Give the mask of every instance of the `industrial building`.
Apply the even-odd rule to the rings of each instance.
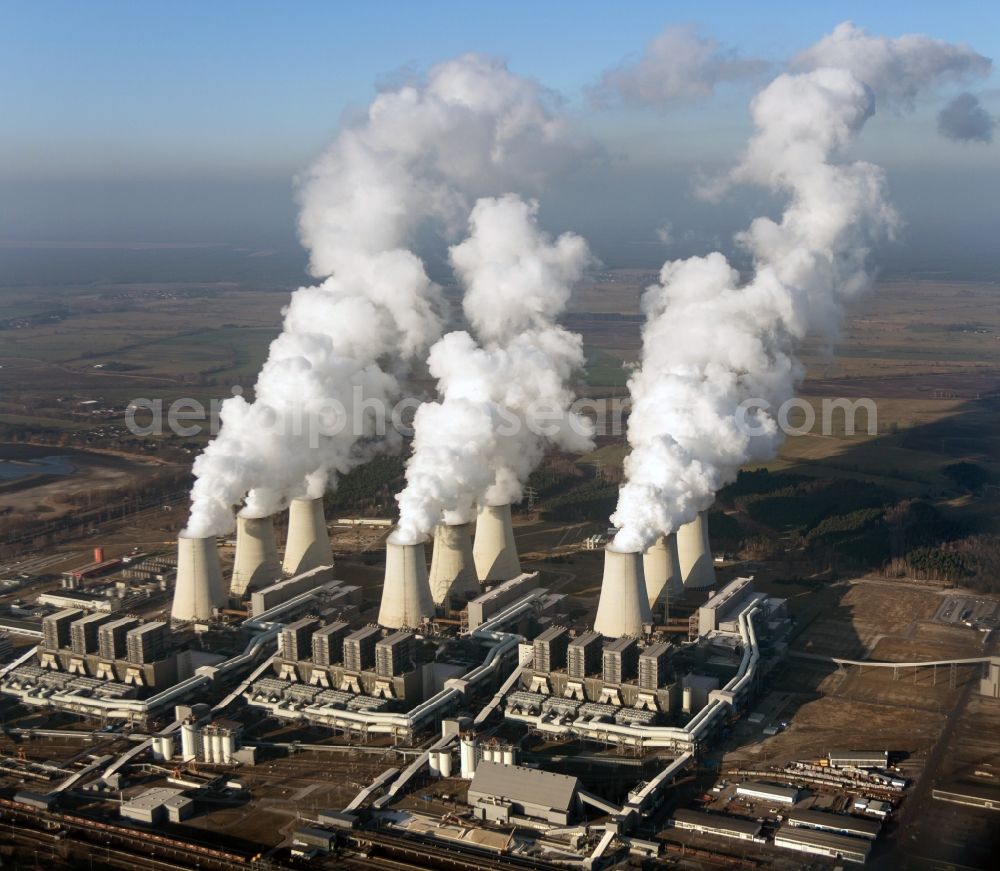
[[[883,769],[887,767],[889,755],[887,751],[836,751],[828,753],[828,764],[832,767],[840,768]]]
[[[478,819],[494,822],[509,822],[512,818],[520,816],[536,819],[559,825],[567,825],[575,820],[581,809],[578,778],[520,766],[500,764],[483,760],[477,766],[468,793],[468,802]]]
[[[764,800],[793,806],[799,799],[801,792],[799,788],[791,786],[785,786],[758,781],[747,781],[737,784],[736,795],[744,797]]]
[[[133,798],[122,803],[120,812],[122,817],[151,825],[158,825],[168,821],[178,823],[193,815],[194,801],[183,794],[183,790],[170,788],[153,788],[145,791]]]
[[[990,810],[1000,810],[1000,788],[992,784],[969,782],[954,782],[942,787],[936,787],[931,791],[934,799],[950,803]]]
[[[785,819],[788,825],[794,827],[801,827],[832,832],[857,837],[876,839],[881,829],[881,824],[877,821],[850,816],[813,810],[806,810],[796,809],[789,812]]]
[[[674,812],[671,823],[673,827],[713,835],[747,841],[764,842],[761,832],[762,824],[754,820],[741,819],[722,814],[714,814],[686,809],[679,809]]]
[[[782,825],[775,834],[774,846],[797,851],[862,864],[866,862],[872,846],[872,841],[867,838],[859,838],[812,829]]]

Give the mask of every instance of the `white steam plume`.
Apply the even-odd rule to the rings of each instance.
[[[253,404],[238,396],[223,402],[220,433],[197,460],[188,535],[224,534],[233,528],[235,507],[246,497],[245,515],[263,516],[276,512],[295,496],[319,497],[341,475],[399,436],[381,426],[375,408],[388,406],[398,394],[397,373],[441,336],[440,291],[426,276],[422,262],[407,246],[421,222],[430,217],[452,228],[467,211],[467,197],[506,189],[513,181],[530,183],[579,152],[548,107],[548,97],[535,82],[513,75],[501,63],[470,54],[432,68],[425,82],[378,95],[360,122],[345,128],[301,181],[300,237],[311,253],[311,271],[325,281],[296,291],[284,313],[283,333],[273,342],[256,384]]]
[[[395,539],[405,544],[423,539],[442,518],[453,523],[471,520],[475,503],[505,504],[521,499],[523,484],[550,443],[575,452],[592,447],[589,421],[571,411],[574,396],[568,385],[572,374],[584,365],[582,339],[556,324],[588,260],[589,251],[582,237],[567,233],[552,241],[537,227],[537,205],[508,194],[498,199],[480,199],[470,215],[470,237],[450,250],[452,264],[466,287],[463,309],[482,346],[463,330],[447,334],[430,350],[429,369],[438,381],[439,401],[422,404],[415,415],[413,449],[406,471],[407,487],[397,496],[401,517]]]
[[[862,28],[846,20],[815,44],[796,55],[789,64],[791,70],[802,71],[828,67],[848,70],[873,90],[880,103],[896,109],[911,108],[920,90],[950,81],[962,81],[989,75],[993,62],[966,45],[950,43],[919,34],[905,34],[894,38],[870,35]]]
[[[783,438],[770,412],[792,395],[803,373],[794,352],[810,329],[833,333],[841,320],[843,303],[870,284],[864,265],[871,240],[893,229],[896,217],[884,198],[884,176],[879,168],[866,162],[838,163],[833,160],[859,131],[875,108],[871,90],[844,69],[820,69],[805,74],[779,76],[754,99],[751,108],[757,130],[740,165],[729,176],[730,181],[755,183],[787,195],[790,201],[779,223],[759,216],[739,238],[754,258],[754,276],[744,285],[721,252],[665,263],[658,283],[647,290],[643,300],[646,316],[640,369],[628,381],[633,401],[628,436],[632,451],[625,464],[626,478],[612,522],[620,527],[614,546],[627,551],[644,550],[661,534],[671,532],[710,505],[717,490],[732,480],[743,463],[773,455]]]

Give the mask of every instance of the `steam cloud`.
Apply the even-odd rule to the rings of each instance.
[[[429,217],[452,229],[468,211],[467,197],[507,189],[515,181],[529,185],[579,151],[549,107],[549,97],[535,82],[513,75],[501,63],[470,54],[431,68],[426,82],[379,94],[360,123],[345,128],[301,181],[300,236],[310,252],[311,270],[323,283],[295,291],[284,313],[283,332],[272,344],[256,384],[253,403],[236,396],[222,403],[220,434],[195,462],[191,512],[186,533],[193,536],[224,534],[234,527],[234,509],[246,497],[243,513],[249,516],[269,516],[297,496],[319,497],[342,474],[361,463],[396,435],[378,431],[374,406],[391,403],[399,391],[397,375],[441,335],[441,295],[408,245],[422,221]]]
[[[945,137],[959,141],[988,143],[992,141],[995,124],[995,120],[982,106],[977,97],[970,93],[962,93],[949,102],[939,113],[937,117],[938,130]]]
[[[871,240],[893,228],[896,216],[885,200],[882,170],[866,162],[836,163],[833,159],[860,130],[875,108],[871,90],[844,69],[819,69],[806,74],[779,76],[754,99],[750,108],[757,131],[741,164],[730,173],[728,182],[751,182],[788,196],[789,202],[779,222],[758,216],[738,240],[754,257],[754,275],[745,285],[721,252],[665,263],[658,284],[647,289],[643,301],[646,318],[640,367],[628,381],[633,401],[628,436],[632,451],[625,464],[626,478],[612,522],[621,527],[613,544],[622,551],[646,550],[660,534],[671,532],[710,505],[718,488],[733,480],[741,464],[773,455],[783,437],[767,407],[752,407],[741,422],[741,403],[756,398],[776,406],[791,397],[803,373],[794,351],[809,330],[834,331],[842,317],[842,304],[869,285],[864,263]]]
[[[438,382],[439,401],[422,404],[415,415],[413,449],[406,471],[407,487],[397,497],[401,514],[394,540],[410,544],[422,539],[443,519],[451,524],[472,520],[475,503],[501,504],[520,500],[524,481],[540,460],[548,443],[577,451],[591,448],[589,422],[570,410],[573,400],[568,380],[584,363],[581,337],[555,324],[590,256],[585,240],[569,232],[552,241],[537,226],[537,205],[510,194],[497,199],[479,199],[470,215],[470,236],[449,251],[452,265],[466,287],[463,308],[480,344],[466,331],[448,333],[430,350],[429,369]]]
[[[672,25],[648,43],[642,56],[636,61],[605,72],[600,82],[591,92],[592,101],[602,104],[617,99],[628,104],[663,106],[675,102],[701,99],[711,96],[716,86],[722,83],[754,78],[764,73],[770,65],[765,61],[741,57],[714,40],[700,36],[693,27]]]
[[[965,45],[959,45],[917,34],[906,34],[893,38],[872,36],[849,20],[837,26],[831,33],[793,58],[790,64],[792,70],[803,71],[829,67],[847,70],[873,90],[881,104],[898,109],[910,108],[920,90],[947,81],[961,81],[989,75],[992,65],[991,60]]]

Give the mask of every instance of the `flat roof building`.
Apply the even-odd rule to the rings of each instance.
[[[641,689],[653,691],[657,689],[666,682],[669,660],[669,654],[670,646],[668,642],[659,642],[648,646],[640,653],[638,661],[638,682]]]
[[[784,804],[794,805],[800,797],[800,790],[796,787],[773,784],[760,781],[747,781],[737,785],[736,795],[741,796],[772,801]]]
[[[679,809],[674,812],[672,825],[677,828],[742,840],[748,840],[753,841],[761,839],[762,824],[756,821],[741,819],[721,814],[713,814],[699,811],[684,809]]]
[[[831,767],[880,768],[885,768],[888,764],[888,751],[837,751],[828,753],[828,762]]]
[[[469,788],[467,801],[475,810],[480,819],[508,820],[511,815],[526,816],[565,826],[576,818],[580,806],[579,781],[574,777],[531,768],[481,761],[477,766]]]
[[[781,826],[775,834],[774,842],[775,846],[821,856],[862,864],[867,860],[873,842],[866,838],[859,838],[817,830],[797,827]]]
[[[319,619],[306,617],[298,620],[284,627],[281,631],[280,635],[282,658],[287,661],[297,661],[307,658],[311,653],[311,637],[313,632],[319,625]]]
[[[788,824],[793,827],[801,827],[833,832],[846,835],[875,839],[878,835],[882,825],[876,820],[863,819],[851,816],[812,810],[790,810],[786,818]]]
[[[126,654],[126,637],[128,632],[140,624],[136,618],[128,617],[122,617],[111,621],[101,626],[98,631],[98,645],[100,658],[108,660],[115,660],[124,658]]]
[[[98,634],[100,627],[112,619],[110,614],[97,612],[78,619],[70,624],[70,646],[73,652],[80,655],[96,652],[98,648]]]

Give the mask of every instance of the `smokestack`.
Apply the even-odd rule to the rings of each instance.
[[[694,521],[680,527],[676,533],[681,577],[684,587],[688,589],[699,589],[714,586],[716,581],[708,532],[707,516],[705,512],[700,512]]]
[[[605,637],[638,636],[643,633],[643,624],[651,623],[652,619],[643,571],[643,561],[641,553],[621,551],[608,547],[605,551],[605,564],[599,603],[593,629]]]
[[[509,504],[479,506],[473,550],[476,571],[480,582],[506,581],[522,573],[514,540],[511,517],[511,508]]]
[[[445,605],[450,595],[464,600],[466,594],[480,595],[481,590],[477,575],[473,554],[471,531],[471,523],[453,524],[441,524],[435,526],[433,550],[429,580],[433,601],[439,605]]]
[[[323,510],[323,501],[320,497],[315,499],[297,498],[292,500],[289,507],[288,531],[282,568],[286,575],[297,575],[321,566],[333,565],[333,558]]]
[[[281,579],[281,567],[275,542],[273,525],[270,518],[249,518],[238,515],[235,557],[230,586],[230,597],[240,597],[248,591],[255,590]]]
[[[181,621],[210,619],[215,608],[225,607],[227,603],[227,592],[223,581],[215,537],[195,538],[182,534],[178,537],[178,555],[176,583],[171,614],[172,619]]]
[[[677,535],[673,533],[668,536],[660,536],[643,555],[643,569],[649,605],[652,610],[682,595],[683,591],[678,552]]]
[[[435,609],[427,574],[424,541],[413,544],[397,544],[389,537],[386,548],[386,565],[383,590],[378,620],[379,625],[389,628],[419,627],[424,617],[434,616]]]

